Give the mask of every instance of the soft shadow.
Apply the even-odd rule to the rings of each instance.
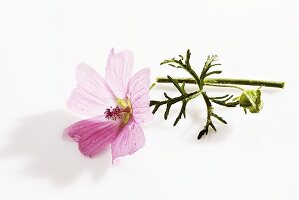
[[[216,143],[221,143],[229,138],[232,129],[229,124],[224,124],[218,121],[217,119],[213,118],[213,123],[218,131],[214,131],[210,126],[208,134],[203,136],[199,141],[197,138],[199,132],[203,129],[206,122],[206,113],[205,106],[204,104],[200,104],[196,107],[192,105],[191,104],[191,109],[187,107],[186,111],[187,115],[186,119],[182,119],[182,121],[186,120],[190,120],[190,122],[188,122],[188,126],[185,126],[184,129],[182,136],[187,142],[188,143],[196,144],[199,143],[206,143],[211,144]],[[218,106],[214,108],[216,112],[221,114],[221,110],[225,108]]]
[[[18,158],[23,159],[29,159],[22,171],[29,176],[33,176],[37,178],[46,178],[56,186],[63,186],[71,183],[81,175],[88,173],[96,181],[100,179],[111,166],[111,156],[109,151],[107,150],[97,157],[92,159],[84,157],[79,151],[77,147],[77,143],[63,139],[62,137],[62,133],[65,128],[80,119],[73,114],[67,112],[62,110],[57,110],[26,117],[18,121],[19,123],[10,133],[9,139],[5,148],[1,150],[0,159],[14,159]]]

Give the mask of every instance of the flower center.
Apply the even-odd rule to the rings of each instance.
[[[106,109],[105,113],[104,111],[105,117],[107,119],[111,119],[115,121],[118,119],[122,119],[123,124],[126,124],[129,120],[132,114],[132,109],[130,101],[127,99],[124,100],[122,99],[117,98],[117,106],[113,108],[111,107]]]

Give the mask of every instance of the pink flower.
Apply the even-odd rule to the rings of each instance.
[[[147,68],[141,70],[131,77],[133,65],[133,52],[126,50],[115,54],[113,48],[108,59],[105,80],[96,70],[85,64],[80,64],[77,68],[76,76],[78,83],[77,87],[73,91],[67,103],[68,108],[78,113],[92,117],[92,118],[80,121],[72,125],[63,131],[77,142],[79,149],[84,156],[92,157],[96,155],[111,143],[112,155],[112,160],[118,157],[132,154],[144,146],[145,142],[144,134],[140,124],[149,120],[153,117],[149,106],[150,100],[149,96],[150,70]]]

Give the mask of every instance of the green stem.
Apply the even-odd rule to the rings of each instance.
[[[221,87],[234,88],[238,89],[242,91],[244,91],[244,89],[240,87],[233,85],[217,84],[219,85],[215,84],[212,84],[206,83],[205,86],[217,87]]]
[[[270,81],[258,80],[240,79],[220,78],[205,78],[204,81],[205,84],[228,84],[241,85],[260,86],[267,87],[284,88],[285,83],[283,82]],[[183,83],[183,82],[191,84],[197,84],[197,82],[195,79],[191,78],[172,78],[178,81],[179,83]],[[164,77],[158,77],[156,80],[156,82],[161,83],[170,83],[170,81],[168,78]]]

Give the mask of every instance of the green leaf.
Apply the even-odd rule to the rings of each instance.
[[[167,120],[172,103],[171,105],[171,103],[167,103],[166,106],[166,110],[164,114],[164,119]]]
[[[183,100],[182,102],[182,106],[178,116],[177,117],[173,125],[174,126],[176,126],[179,121],[183,115],[185,119],[186,117],[186,109],[187,101]]]
[[[220,70],[216,70],[218,71],[214,71],[206,73],[205,77],[207,77],[214,74],[220,74],[223,72]]]
[[[260,89],[255,89],[257,90],[247,90],[242,93],[240,97],[239,103],[241,107],[243,107],[246,114],[246,109],[250,109],[248,110],[252,113],[257,113],[262,109],[263,105],[263,103],[261,99],[261,93]]]
[[[211,113],[211,116],[215,117],[217,119],[221,122],[225,124],[227,124],[227,122],[221,117],[214,113]]]

